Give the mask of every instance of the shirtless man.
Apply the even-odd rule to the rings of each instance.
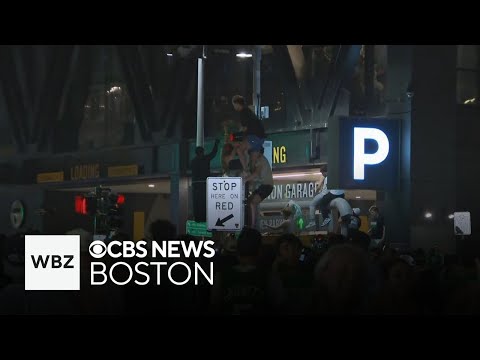
[[[270,195],[273,190],[273,179],[272,170],[268,161],[263,153],[263,148],[261,145],[250,149],[250,153],[251,175],[244,178],[245,183],[250,183],[253,190],[247,201],[250,207],[251,217],[250,226],[255,229],[256,225],[257,206],[266,198]]]
[[[239,95],[237,95],[232,98],[232,104],[236,112],[237,111],[240,118],[241,130],[243,133],[243,141],[237,145],[237,153],[244,169],[247,169],[248,157],[248,151],[254,149],[258,149],[263,146],[266,136],[264,127],[261,121],[248,107],[244,98]]]

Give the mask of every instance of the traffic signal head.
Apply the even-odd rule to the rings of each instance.
[[[125,202],[125,196],[121,194],[110,194],[109,199],[110,201],[107,213],[107,223],[110,228],[118,228],[122,227],[124,222],[123,219],[123,206]]]
[[[125,203],[125,196],[122,194],[113,194],[113,193],[109,195],[109,199],[111,204],[115,204],[122,205]]]
[[[75,211],[77,214],[86,215],[88,214],[87,209],[87,198],[81,195],[77,195],[76,197],[75,195]]]
[[[96,211],[96,198],[92,197],[88,197],[83,195],[78,195],[76,196],[75,197],[75,211],[77,214],[86,215],[93,215]]]

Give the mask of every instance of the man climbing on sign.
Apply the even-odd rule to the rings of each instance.
[[[329,224],[331,220],[330,215],[329,206],[330,202],[336,198],[344,198],[345,194],[343,190],[337,189],[328,189],[327,184],[328,177],[327,176],[327,165],[324,165],[320,171],[324,178],[322,183],[320,187],[321,191],[315,196],[310,205],[310,221],[306,228],[307,230],[316,227],[315,220],[315,213],[317,206],[321,208],[320,209],[322,214],[323,221],[320,227],[323,227]]]
[[[262,146],[256,146],[249,150],[250,154],[251,173],[252,174],[244,178],[245,183],[250,183],[250,189],[253,190],[252,194],[248,197],[247,202],[249,205],[250,215],[250,227],[255,228],[256,226],[257,206],[266,198],[270,195],[273,190],[273,179],[272,170],[268,161],[264,155],[264,150]]]

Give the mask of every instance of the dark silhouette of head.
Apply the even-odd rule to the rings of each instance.
[[[378,207],[374,205],[369,208],[369,212],[372,216],[379,215],[380,211],[379,213],[379,209]]]
[[[155,220],[150,226],[150,231],[154,241],[158,241],[167,240],[171,240],[176,238],[176,229],[174,225],[170,221],[166,220]]]
[[[357,246],[363,249],[368,252],[370,245],[371,240],[369,235],[364,232],[357,229],[350,229],[349,232],[349,239],[352,245]]]
[[[197,148],[196,146],[195,152],[197,156],[203,156],[204,154],[204,148],[199,146]]]
[[[237,252],[240,257],[254,257],[258,256],[261,247],[262,239],[260,232],[254,229],[248,228],[243,229],[238,238],[237,245]]]
[[[292,234],[285,234],[280,236],[277,240],[276,247],[277,256],[278,256],[286,263],[293,265],[297,264],[302,250],[303,245],[300,239],[296,236]]]
[[[318,311],[330,313],[358,313],[362,311],[368,286],[368,261],[367,254],[357,247],[347,244],[331,247],[327,252],[319,261],[315,269],[315,284],[314,288],[315,300]]]
[[[246,102],[244,98],[240,95],[234,95],[232,99],[232,104],[235,110],[238,111],[242,111],[246,106]]]

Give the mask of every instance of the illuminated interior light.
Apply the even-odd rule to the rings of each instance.
[[[318,176],[322,174],[319,172],[317,173],[300,173],[282,174],[274,174],[273,177],[274,179],[283,178],[299,177],[308,176]]]
[[[242,53],[237,53],[236,56],[240,58],[251,58],[253,55],[250,53],[240,52]]]

